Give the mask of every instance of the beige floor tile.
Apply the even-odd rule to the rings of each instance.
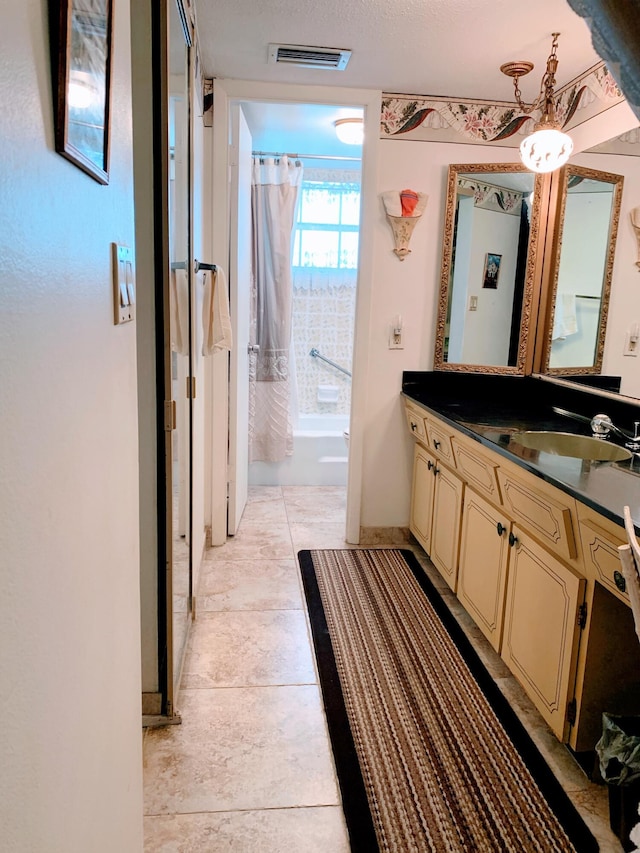
[[[622,853],[623,849],[621,842],[610,829],[609,822],[608,792],[605,786],[592,785],[589,790],[570,793],[571,800],[579,811],[588,826],[598,841],[600,853]]]
[[[319,689],[313,685],[180,691],[179,709],[183,722],[179,725],[149,731],[145,740],[145,815],[281,808],[300,806],[338,805],[339,799]]]
[[[350,848],[341,808],[335,805],[319,808],[297,808],[149,817],[145,818],[145,853],[248,853],[332,853],[349,853]]]
[[[239,610],[245,609],[256,610],[272,610],[301,609],[303,605],[300,589],[298,568],[296,560],[260,560],[215,561],[203,564],[198,593],[198,611]]]
[[[245,506],[240,524],[240,530],[248,524],[264,523],[275,524],[279,525],[288,523],[287,514],[284,501],[281,497],[277,499],[267,499],[249,500]]]
[[[250,485],[248,488],[248,503],[266,501],[283,500],[282,487],[278,486],[264,486]]]
[[[225,611],[200,613],[192,629],[189,649],[183,669],[182,684],[183,688],[198,688],[296,684],[315,684],[316,677],[307,629],[306,617],[302,610],[273,611]]]
[[[242,523],[237,534],[233,537],[228,537],[226,544],[207,550],[207,558],[214,561],[223,560],[272,559],[290,559],[294,557],[289,526],[285,524],[271,524],[267,522]]]
[[[295,554],[302,549],[344,549],[356,547],[348,544],[345,540],[345,523],[325,523],[290,523],[290,530]]]
[[[306,487],[284,486],[283,493],[287,516],[289,523],[338,523],[344,527],[346,516],[346,489],[342,487]]]

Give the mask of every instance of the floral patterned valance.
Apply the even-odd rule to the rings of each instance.
[[[501,144],[509,146],[518,146],[523,136],[530,132],[533,124],[541,116],[538,110],[529,115],[523,114],[514,102],[490,102],[393,94],[385,94],[382,101],[381,122],[381,138],[407,138],[419,140]],[[623,100],[623,95],[604,63],[600,63],[559,91],[557,114],[564,128],[570,129],[578,120],[582,121]]]
[[[475,207],[481,208],[512,215],[520,216],[523,197],[523,193],[477,180],[459,176],[457,180],[458,192],[464,195],[473,196]]]

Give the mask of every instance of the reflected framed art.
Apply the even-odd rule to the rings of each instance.
[[[57,13],[55,85],[56,107],[55,138],[56,151],[69,160],[101,184],[109,184],[109,130],[111,58],[112,52],[113,0],[57,0]]]

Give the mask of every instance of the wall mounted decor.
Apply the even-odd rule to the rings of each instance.
[[[630,214],[631,222],[636,234],[637,243],[638,247],[638,260],[636,263],[640,271],[640,206],[631,209]]]
[[[400,191],[389,191],[381,194],[387,218],[390,224],[393,233],[395,245],[394,252],[402,262],[410,252],[409,244],[413,231],[426,206],[428,198],[426,194],[407,189]]]
[[[113,0],[57,0],[53,5],[58,16],[52,31],[56,106],[55,111],[55,150],[100,183],[106,185],[109,181],[109,119]]]

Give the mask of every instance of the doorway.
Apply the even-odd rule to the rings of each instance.
[[[250,434],[249,484],[254,485],[309,486],[347,486],[348,439],[358,263],[362,146],[341,144],[335,136],[335,122],[343,118],[362,118],[362,109],[330,105],[245,101],[233,107],[243,113],[251,136],[255,175],[267,166],[256,165],[279,161],[279,155],[289,153],[289,167],[301,170],[291,243],[291,315],[290,382],[288,390],[289,444],[286,453],[265,454],[264,442]]]
[[[231,247],[231,228],[228,217],[231,201],[226,180],[233,163],[228,144],[234,104],[243,104],[248,111],[257,103],[273,108],[280,105],[302,109],[304,105],[334,109],[334,119],[360,111],[364,116],[365,133],[372,139],[370,154],[362,148],[361,221],[357,227],[358,237],[372,243],[373,215],[363,202],[366,197],[375,193],[375,158],[379,116],[379,93],[326,87],[295,87],[224,80],[213,82],[218,117],[228,115],[227,125],[214,123],[214,253],[219,256]],[[363,423],[355,414],[365,409],[368,340],[366,334],[358,338],[357,333],[353,339],[351,364],[338,364],[348,370],[353,366],[353,377],[348,398],[349,446],[347,477],[347,541],[356,543],[359,537]],[[307,155],[325,153],[311,148],[309,140],[318,141],[318,131],[306,121],[297,121],[298,136],[289,135],[282,139],[283,128],[272,125],[264,135],[256,134],[256,141],[252,140],[252,151]],[[227,442],[239,437],[233,428],[233,412],[222,408],[232,402],[228,376],[217,375],[213,382],[213,455],[221,460],[223,447],[226,456]],[[218,469],[212,469],[211,516],[211,544],[223,544],[227,536],[227,486],[232,493],[232,482],[221,482]],[[373,259],[369,256],[358,257],[354,294],[356,326],[364,319],[364,328],[368,326]],[[323,390],[325,408],[336,408],[335,389],[341,390],[336,380],[341,371],[336,371],[327,363],[310,355],[312,348],[324,354],[312,341],[303,358],[317,370],[314,396],[318,397],[318,385],[330,386]],[[341,427],[331,431],[339,433],[340,451],[323,456],[347,457],[347,447]],[[242,477],[243,472],[230,455],[228,462],[230,472]],[[305,157],[307,171],[313,166],[327,169],[327,160],[315,164]],[[247,350],[242,341],[234,341],[239,359]],[[355,157],[348,165],[360,167],[359,158]],[[233,310],[234,288],[231,284],[231,301]]]

